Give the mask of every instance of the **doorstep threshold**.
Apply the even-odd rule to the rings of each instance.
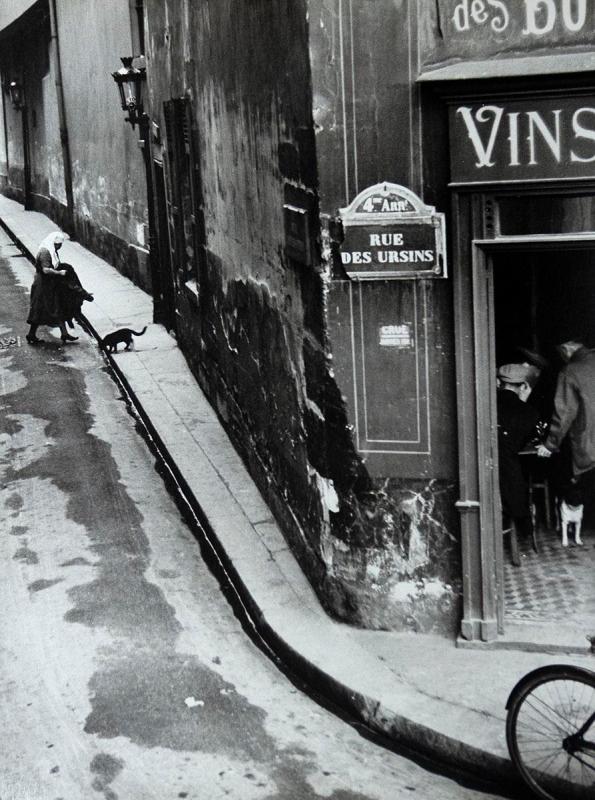
[[[582,625],[580,628],[565,624],[559,620],[553,620],[544,622],[509,620],[505,620],[504,624],[505,632],[490,642],[464,640],[460,635],[457,640],[457,647],[463,649],[476,649],[513,650],[525,652],[595,655],[594,645],[592,641],[595,637],[595,620],[591,630],[586,630]]]

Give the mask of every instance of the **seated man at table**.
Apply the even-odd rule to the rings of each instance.
[[[512,562],[518,565],[518,556],[516,552],[516,531],[531,533],[531,522],[528,485],[522,469],[519,452],[535,435],[539,417],[538,411],[526,402],[539,375],[539,370],[532,365],[520,364],[506,364],[498,369],[497,413],[498,419],[499,480],[503,514],[510,522],[513,528],[513,535],[510,539],[513,543]]]

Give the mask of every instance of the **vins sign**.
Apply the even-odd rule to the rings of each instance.
[[[434,208],[427,206],[411,191],[397,184],[383,183],[371,187],[360,193],[348,207],[340,210],[344,233],[340,254],[344,269],[351,278],[361,280],[414,277],[446,277],[444,215],[436,213]]]
[[[458,104],[450,107],[451,163],[451,180],[455,183],[484,183],[489,182],[589,178],[595,177],[595,96],[585,95],[574,97],[558,97],[507,101],[496,101],[483,104]]]

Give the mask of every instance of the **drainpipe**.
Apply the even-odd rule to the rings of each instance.
[[[144,0],[136,0],[135,5],[135,9],[137,16],[137,26],[139,42],[139,54],[144,56],[145,52],[144,25]]]
[[[29,110],[26,102],[21,109],[22,131],[23,160],[24,180],[24,210],[33,210],[32,194],[31,171],[30,138],[28,116]]]
[[[6,97],[3,91],[2,98],[2,121],[4,134],[5,152],[6,174],[7,185],[8,183],[8,179],[10,168],[9,160],[8,139],[8,130],[6,112]],[[4,75],[3,78],[4,81]]]
[[[66,112],[62,76],[57,21],[56,0],[50,0],[49,4],[50,18],[52,67],[54,72],[57,97],[60,137],[62,152],[67,210],[66,229],[72,238],[75,234],[73,186],[72,177],[72,170]]]

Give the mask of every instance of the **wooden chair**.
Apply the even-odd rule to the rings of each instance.
[[[543,506],[543,520],[547,529],[552,529],[551,500],[551,496],[548,477],[544,475],[543,477],[537,478],[531,474],[529,476],[529,497],[532,527],[533,549],[538,552],[536,536],[537,528],[537,503],[536,492],[542,492]]]

